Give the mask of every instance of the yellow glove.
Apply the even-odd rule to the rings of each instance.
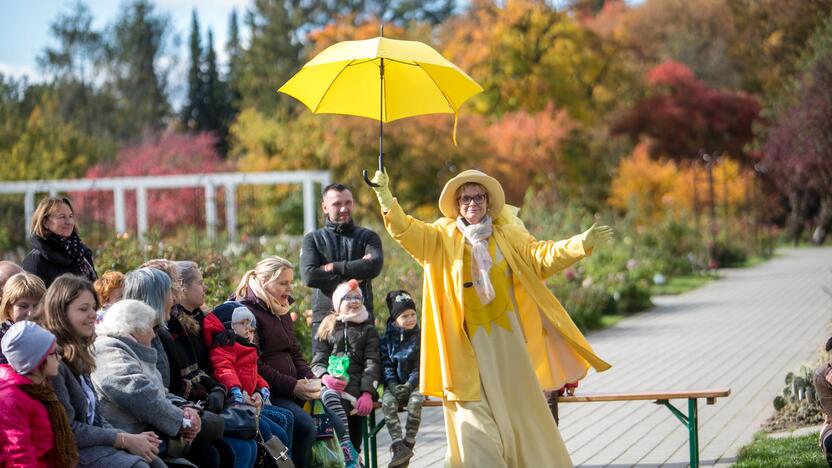
[[[606,225],[598,226],[594,224],[582,234],[582,240],[584,249],[587,250],[592,248],[602,243],[610,243],[614,237],[614,229]]]
[[[386,172],[379,171],[377,170],[371,181],[373,183],[379,186],[377,187],[372,187],[376,193],[381,209],[385,213],[393,206],[393,196],[388,186],[389,180]]]

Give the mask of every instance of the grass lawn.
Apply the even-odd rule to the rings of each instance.
[[[610,315],[602,315],[600,327],[597,329],[603,329],[611,327],[618,323],[621,320],[627,316],[623,314],[612,314]]]
[[[685,275],[687,276],[672,277],[665,285],[653,285],[651,289],[652,295],[675,295],[690,291],[700,287],[716,278],[715,276],[707,275]]]
[[[818,445],[818,438],[817,434],[779,439],[774,439],[762,434],[758,434],[753,442],[740,450],[737,461],[732,468],[824,468],[828,466]]]

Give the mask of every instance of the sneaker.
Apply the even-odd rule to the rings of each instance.
[[[361,466],[360,461],[360,457],[358,453],[351,442],[349,441],[341,444],[341,448],[344,455],[345,465],[346,468],[358,468]]]
[[[402,467],[407,465],[409,461],[413,456],[412,450],[401,441],[396,441],[390,446],[391,456],[391,460],[388,466],[390,468]]]

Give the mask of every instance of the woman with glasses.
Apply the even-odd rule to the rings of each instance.
[[[87,279],[67,274],[57,278],[49,289],[43,301],[43,323],[45,328],[55,335],[63,357],[58,374],[51,381],[60,402],[66,412],[78,447],[80,467],[98,467],[105,468],[119,466],[136,468],[162,465],[158,457],[160,440],[152,431],[133,434],[115,429],[102,417],[91,377],[96,365],[93,346],[96,317],[100,305],[94,287]]]
[[[33,215],[31,233],[32,250],[27,254],[22,263],[23,269],[40,277],[48,288],[56,278],[65,273],[81,276],[91,281],[95,281],[97,277],[93,261],[91,249],[82,242],[78,234],[74,210],[70,200],[65,197],[47,197],[40,202]]]
[[[593,248],[611,239],[613,230],[603,225],[563,241],[536,241],[516,216],[517,210],[506,205],[503,189],[497,180],[477,170],[466,170],[447,182],[438,200],[443,217],[430,225],[405,214],[389,189],[387,174],[378,170],[373,180],[386,227],[391,236],[424,267],[424,275],[420,385],[421,393],[442,398],[447,438],[446,466],[496,467],[573,466],[541,389],[555,389],[584,377],[590,366],[601,372],[611,366],[599,358],[546,285],[545,279],[590,254]]]
[[[0,346],[9,363],[0,365],[0,467],[64,467],[75,466],[78,460],[78,453],[74,436],[65,412],[48,381],[49,377],[55,377],[59,372],[60,352],[54,335],[31,321],[20,321],[11,326],[0,342]]]

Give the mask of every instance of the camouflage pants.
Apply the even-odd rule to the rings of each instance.
[[[397,441],[403,440],[401,425],[398,414],[399,407],[405,407],[407,414],[404,439],[413,442],[418,431],[421,421],[422,404],[424,399],[417,388],[412,391],[406,400],[400,401],[391,390],[386,389],[382,396],[382,410],[387,428],[392,440]]]

